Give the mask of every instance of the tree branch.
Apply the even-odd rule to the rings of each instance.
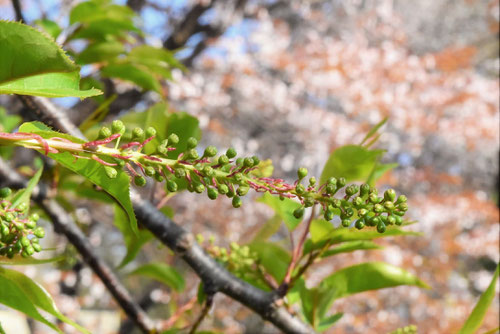
[[[93,248],[85,236],[77,226],[71,216],[55,201],[47,197],[47,187],[41,183],[33,190],[32,198],[47,214],[50,218],[57,233],[64,234],[69,241],[78,251],[81,255],[83,259],[101,280],[120,306],[131,320],[145,333],[148,333],[155,329],[154,323],[148,316],[133,300],[127,290],[120,282],[111,269],[93,252]],[[25,188],[28,182],[0,158],[0,181],[6,185],[15,188]]]
[[[201,279],[205,286],[209,286],[214,293],[221,292],[236,300],[251,309],[286,333],[314,333],[313,329],[296,317],[292,316],[287,310],[276,302],[280,298],[276,292],[266,292],[234,276],[207,254],[195,241],[194,236],[161,213],[153,204],[141,197],[139,193],[131,189],[131,199],[137,219],[142,225],[153,233],[160,241],[171,249],[185,261],[196,273]],[[61,127],[56,129],[79,137],[79,132],[73,132],[74,127],[70,128]],[[36,99],[29,104],[36,107]],[[47,103],[51,103],[47,99],[43,99]],[[43,110],[38,110],[38,113],[43,113]]]
[[[16,20],[19,21],[26,23],[26,21],[22,13],[21,5],[19,0],[12,0],[12,4],[16,15]]]

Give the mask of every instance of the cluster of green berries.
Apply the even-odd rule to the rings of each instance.
[[[330,221],[336,216],[340,217],[342,226],[349,227],[354,219],[355,221],[354,226],[358,229],[362,229],[366,226],[376,227],[378,232],[385,233],[387,225],[400,225],[404,222],[402,218],[408,209],[407,200],[406,196],[402,195],[396,198],[396,192],[392,189],[385,191],[383,196],[379,196],[377,189],[367,184],[363,184],[360,186],[353,184],[346,187],[346,181],[343,177],[338,179],[333,177],[329,178],[325,184],[317,186],[315,177],[309,178],[309,185],[306,187],[300,183],[307,175],[307,170],[301,167],[298,171],[298,181],[295,187],[295,191],[303,205],[295,210],[293,213],[296,218],[300,218],[304,215],[305,208],[310,207],[318,202],[317,196],[320,195],[324,219]],[[333,196],[344,187],[344,198],[337,198]]]
[[[39,244],[39,239],[44,237],[46,231],[41,227],[37,227],[37,222],[39,219],[39,215],[35,213],[28,216],[27,211],[27,204],[21,203],[14,208],[9,200],[11,196],[12,192],[10,188],[0,188],[0,254],[11,258],[20,253],[24,257],[28,257],[32,255],[36,252],[43,250]]]
[[[402,328],[399,328],[387,334],[417,334],[417,326],[413,325],[409,325]]]

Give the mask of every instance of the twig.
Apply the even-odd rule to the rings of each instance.
[[[193,307],[197,300],[197,296],[195,294],[188,302],[182,306],[167,320],[163,322],[160,326],[160,331],[164,331],[170,329],[175,323],[182,315],[184,313],[189,310]]]
[[[195,334],[197,329],[210,310],[212,306],[213,302],[213,295],[207,295],[203,308],[199,316],[196,320],[191,329],[188,334]]]
[[[21,21],[24,23],[26,23],[26,21],[22,13],[21,5],[19,1],[20,0],[12,0],[12,4],[16,15],[16,19],[17,21]]]

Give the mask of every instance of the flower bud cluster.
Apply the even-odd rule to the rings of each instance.
[[[28,216],[26,203],[21,203],[12,209],[12,204],[9,200],[12,194],[11,188],[2,188],[0,191],[0,255],[6,256],[12,258],[19,253],[24,257],[28,257],[32,255],[36,252],[43,250],[39,244],[39,239],[44,238],[45,232],[42,227],[37,227],[37,222],[40,218],[36,213]]]
[[[402,328],[399,328],[387,334],[417,334],[417,326],[413,325],[409,325]]]

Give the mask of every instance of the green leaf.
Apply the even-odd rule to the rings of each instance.
[[[151,64],[155,64],[153,68],[160,67],[164,69],[175,68],[185,69],[184,65],[180,62],[174,57],[173,53],[163,48],[157,48],[150,46],[144,45],[133,48],[127,57],[132,60],[143,64],[147,66],[151,66]]]
[[[132,82],[141,87],[145,90],[153,90],[161,94],[161,86],[159,82],[156,78],[154,74],[147,68],[143,66],[129,63],[116,63],[114,64],[110,64],[102,68],[101,71],[102,76],[116,78]]]
[[[40,27],[54,39],[56,39],[62,31],[62,28],[55,22],[51,20],[47,19],[38,19],[40,20],[35,20],[34,23]]]
[[[287,251],[275,243],[267,242],[253,242],[248,245],[251,251],[255,252],[258,256],[259,262],[266,270],[271,276],[275,278],[277,282],[281,282],[285,275],[289,264],[291,260],[291,257],[288,251]]]
[[[495,296],[496,285],[498,280],[499,275],[500,265],[496,269],[496,270],[491,282],[488,287],[485,291],[480,297],[476,305],[468,318],[461,329],[459,334],[473,334],[478,330],[482,323],[488,309]]]
[[[347,182],[358,181],[365,181],[370,175],[376,163],[384,151],[382,150],[369,150],[363,147],[355,145],[348,145],[339,148],[333,151],[325,165],[320,180],[320,184],[324,184],[331,177],[339,178],[344,177]]]
[[[136,29],[132,20],[135,15],[132,9],[126,6],[111,4],[104,2],[88,1],[79,4],[72,9],[70,13],[70,24],[79,23],[90,23],[103,20],[110,20],[121,25],[125,29],[131,30]]]
[[[335,314],[320,320],[316,328],[317,331],[322,332],[328,329],[329,328],[339,320],[342,318],[343,314],[344,313],[337,313]]]
[[[24,203],[25,203],[29,211],[30,202],[30,198],[33,190],[38,183],[41,175],[43,171],[43,167],[41,167],[30,180],[26,188],[20,190],[15,194],[11,200],[11,206],[12,208],[16,208],[19,204]]]
[[[366,135],[360,144],[361,145],[362,145],[371,137],[375,134],[376,134],[379,129],[387,122],[388,118],[389,117],[385,117],[382,121],[375,125]]]
[[[21,116],[15,115],[8,115],[6,109],[0,106],[0,132],[10,132],[14,130],[19,124],[22,120]],[[13,147],[3,146],[0,149],[0,156],[5,160],[9,160],[12,155]]]
[[[367,291],[374,290],[402,285],[412,285],[424,288],[429,288],[429,286],[412,274],[400,268],[381,262],[370,262],[356,265],[341,269],[326,278],[320,283],[319,288],[322,291],[328,291],[330,290],[334,292],[325,304],[326,309],[330,307],[334,300],[354,294]]]
[[[29,316],[47,325],[58,332],[63,333],[58,328],[49,322],[35,309],[38,308],[54,316],[60,320],[74,327],[83,333],[91,333],[65,316],[60,312],[52,299],[46,290],[28,277],[23,274],[13,270],[0,267],[0,302],[10,307],[25,313]]]
[[[0,94],[17,94],[56,97],[76,96],[82,98],[102,94],[100,91],[93,89],[85,91],[79,91],[79,69],[52,39],[34,28],[20,23],[0,20]]]
[[[67,151],[61,153],[49,153],[48,156],[63,166],[76,173],[83,176],[93,183],[99,186],[112,196],[116,201],[127,213],[131,228],[136,232],[138,231],[136,218],[133,209],[130,197],[129,189],[130,185],[130,177],[123,171],[118,169],[117,177],[111,180],[105,172],[103,166],[99,163],[91,159],[77,159]],[[27,132],[37,134],[44,138],[50,138],[55,136],[65,138],[78,143],[84,143],[81,139],[64,134],[52,131],[48,131],[49,128],[42,123],[38,122],[31,122],[29,123],[24,123],[19,129],[20,132]]]
[[[153,237],[152,233],[147,230],[139,230],[136,234],[128,222],[128,218],[126,212],[119,206],[115,204],[115,213],[114,222],[115,226],[119,229],[122,234],[124,238],[124,242],[127,249],[127,253],[120,263],[119,268],[122,268],[132,261],[136,257],[143,245],[150,241]]]
[[[105,41],[91,44],[79,54],[77,58],[77,62],[83,64],[95,63],[105,61],[116,58],[119,55],[125,52],[124,44],[116,41]]]
[[[322,253],[321,257],[323,258],[336,255],[341,253],[352,252],[358,250],[382,249],[382,247],[371,241],[349,241],[351,242],[346,242],[334,248],[328,250]]]
[[[279,217],[283,220],[285,224],[290,230],[294,230],[298,225],[301,221],[301,219],[297,219],[293,214],[293,211],[301,206],[301,204],[293,200],[286,198],[283,200],[281,200],[277,197],[270,194],[266,192],[263,196],[258,199],[258,201],[267,205],[272,208]]]
[[[151,278],[160,282],[166,285],[179,292],[184,291],[185,283],[184,278],[172,267],[164,263],[154,262],[142,266],[136,269],[129,274],[132,275],[140,275]]]
[[[6,257],[1,257],[0,260],[0,265],[36,265],[50,263],[57,262],[61,261],[65,259],[65,256],[59,256],[51,258],[45,259],[39,259],[32,257],[25,258],[20,256],[16,256],[11,259],[10,259]]]
[[[367,183],[373,186],[376,182],[378,180],[387,172],[392,169],[398,167],[398,163],[392,163],[388,164],[376,163],[366,182]]]
[[[265,241],[268,239],[278,231],[281,225],[281,218],[279,215],[275,215],[267,221],[259,230],[255,236],[252,241],[254,242],[261,241]]]

